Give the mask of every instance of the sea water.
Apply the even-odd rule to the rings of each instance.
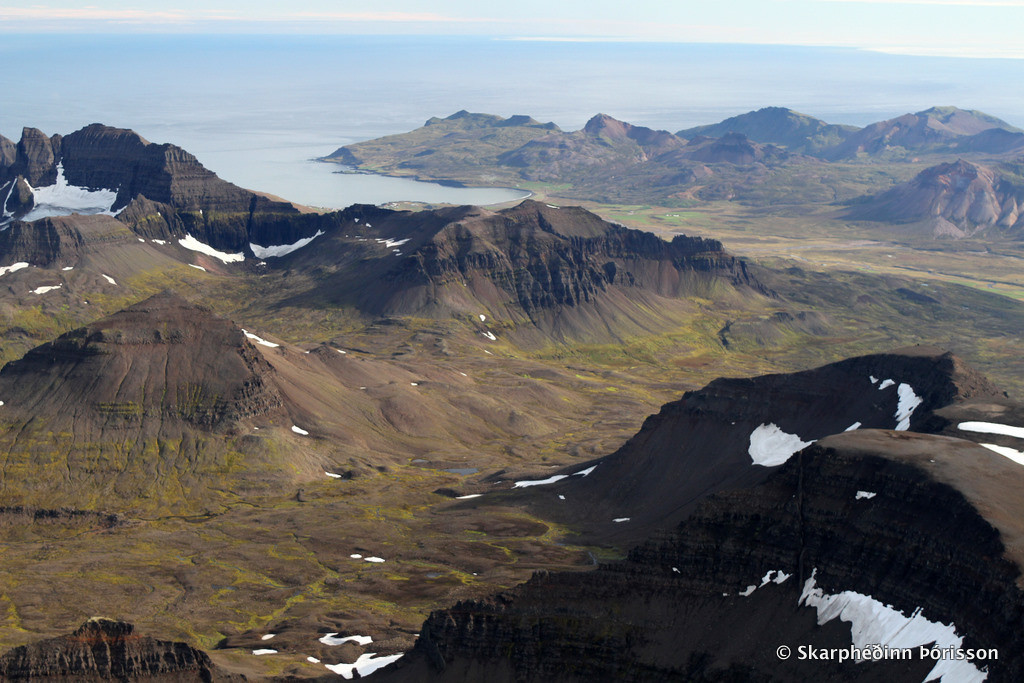
[[[24,125],[64,135],[93,122],[134,129],[153,143],[171,142],[195,154],[201,162],[231,182],[307,204],[339,208],[356,202],[376,204],[404,200],[483,204],[521,196],[520,192],[455,188],[359,174],[339,174],[337,166],[314,161],[345,144],[415,129],[432,116],[444,117],[462,109],[503,115],[524,114],[575,131],[597,112],[636,124],[675,131],[767,106],[786,106],[833,123],[865,124],[938,105],[980,109],[1024,128],[1024,89],[1013,87],[1024,77],[1024,60],[966,59],[901,56],[838,48],[660,43],[561,43],[466,37],[171,35],[5,35],[0,44],[0,133],[16,141]]]

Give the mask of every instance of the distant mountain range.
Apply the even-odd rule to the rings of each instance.
[[[482,185],[534,186],[564,196],[609,203],[651,202],[666,206],[684,206],[727,199],[758,207],[781,205],[824,205],[857,201],[864,205],[849,217],[902,224],[910,221],[906,211],[891,211],[891,197],[873,199],[901,180],[931,161],[936,167],[921,176],[945,174],[940,167],[962,157],[965,163],[1009,169],[1024,152],[1024,132],[982,112],[939,106],[862,127],[835,125],[781,107],[769,107],[714,123],[672,133],[635,126],[603,114],[595,115],[580,131],[568,132],[526,117],[505,118],[462,111],[445,119],[434,118],[418,130],[342,147],[324,159],[380,173]],[[941,216],[946,223],[934,230],[916,233],[947,237],[970,236],[998,225],[994,236],[1013,236],[1021,232],[1013,202],[994,195],[982,201],[998,209],[946,210],[946,205],[963,203],[917,197],[910,202],[920,214]],[[1002,169],[1000,173],[1012,186],[1014,174]],[[1010,192],[1005,187],[992,190],[995,194]],[[880,169],[878,173],[865,173],[865,167]]]

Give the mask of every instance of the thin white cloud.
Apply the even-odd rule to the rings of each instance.
[[[41,6],[23,8],[0,6],[0,20],[20,21],[97,21],[171,23],[244,20],[254,22],[315,21],[406,23],[445,23],[490,22],[494,19],[448,16],[432,13],[386,11],[376,12],[292,12],[255,15],[215,9],[207,10],[166,10],[106,9],[94,7],[76,8],[52,8]]]
[[[1009,7],[1024,8],[1024,0],[811,0],[815,2],[861,4],[917,5],[942,6],[991,7]]]

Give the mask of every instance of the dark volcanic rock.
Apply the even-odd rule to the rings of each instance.
[[[168,681],[242,681],[244,677],[228,673],[218,668],[205,653],[182,642],[163,641],[136,634],[132,625],[126,622],[94,617],[70,634],[15,648],[0,656],[0,681]]]
[[[351,229],[363,232],[366,222],[372,222],[374,233],[402,242],[391,249],[376,247],[377,258],[353,258],[351,267],[341,270],[322,287],[336,301],[352,304],[374,315],[450,316],[454,313],[476,316],[482,307],[516,323],[549,324],[555,315],[578,332],[607,325],[583,320],[591,313],[602,316],[614,327],[614,318],[656,326],[665,322],[643,312],[664,303],[696,296],[721,298],[769,294],[742,260],[728,254],[717,240],[676,236],[670,243],[650,233],[614,225],[579,207],[551,207],[528,199],[516,207],[496,212],[469,206],[419,213],[381,211]],[[312,251],[295,257],[310,264],[339,260],[335,253]],[[391,283],[387,289],[374,285],[382,280]]]
[[[768,444],[784,439],[781,432],[792,436],[791,454],[804,443],[852,428],[925,430],[934,411],[959,400],[981,397],[1003,398],[997,388],[954,356],[935,349],[916,347],[895,352],[854,358],[807,371],[739,379],[717,379],[701,390],[686,393],[680,400],[664,405],[659,413],[648,418],[639,432],[615,453],[588,465],[597,465],[588,476],[571,476],[553,485],[529,488],[511,495],[524,497],[545,516],[572,525],[593,541],[635,543],[682,520],[711,492],[756,484],[770,477],[775,465],[756,464],[751,450],[755,441]],[[897,424],[900,405],[908,406],[911,392],[922,401],[912,409],[905,427]],[[571,475],[585,467],[577,466],[562,473]],[[630,521],[617,523],[611,520],[624,518]]]
[[[112,217],[104,215],[66,216],[45,218],[29,223],[16,221],[0,233],[0,254],[5,262],[27,262],[37,266],[63,266],[74,265],[82,254],[102,249],[113,244],[132,242],[138,238],[124,225]]]
[[[1,178],[6,181],[11,177],[21,175],[33,186],[52,185],[57,178],[56,163],[59,157],[60,141],[60,136],[48,137],[39,129],[25,127],[16,149],[15,161],[7,170],[7,177]]]
[[[969,442],[930,435],[867,430],[833,436],[800,453],[756,486],[709,496],[676,530],[633,550],[625,562],[600,566],[595,572],[537,575],[527,584],[486,601],[466,602],[432,614],[423,626],[415,650],[379,677],[383,680],[433,680],[564,681],[776,680],[781,681],[923,681],[943,672],[932,659],[919,660],[917,647],[936,641],[949,646],[952,627],[965,648],[996,648],[999,659],[972,663],[987,670],[987,681],[1018,681],[1024,676],[1020,622],[1024,615],[1019,552],[1008,558],[1002,538],[1018,539],[1023,525],[1019,514],[997,530],[982,512],[1008,506],[1019,512],[1024,469]],[[914,648],[912,660],[855,663],[799,658],[798,647],[849,648],[853,619],[858,646],[892,642],[900,621],[913,616],[918,620],[899,634],[902,646]],[[852,605],[843,615],[819,613],[813,608],[814,590]],[[968,680],[969,671],[947,671],[943,680]],[[782,661],[775,653],[780,644],[792,647],[792,658]],[[921,619],[937,625],[922,630]]]
[[[17,155],[17,147],[15,143],[0,134],[0,178],[5,177],[7,169],[14,165]]]
[[[32,209],[34,205],[34,198],[31,189],[25,179],[21,176],[17,176],[10,181],[11,185],[3,187],[7,191],[3,194],[4,202],[0,207],[0,213],[6,213],[12,215],[21,215]]]

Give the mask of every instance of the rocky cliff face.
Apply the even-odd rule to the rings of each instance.
[[[81,255],[105,248],[110,245],[128,243],[138,238],[122,223],[111,217],[103,215],[45,218],[29,223],[18,221],[0,233],[0,252],[5,262],[25,262],[38,266],[73,266]]]
[[[999,170],[962,160],[933,166],[923,171],[910,181],[855,206],[847,213],[851,218],[911,225],[908,229],[927,232],[936,237],[964,238],[984,229],[995,227],[1015,234],[1024,229],[1024,187],[1005,176]]]
[[[517,323],[541,324],[545,316],[560,315],[567,318],[584,316],[587,311],[619,309],[622,319],[643,317],[644,302],[680,301],[690,296],[721,298],[770,295],[743,261],[727,253],[718,241],[678,236],[669,243],[652,234],[613,225],[578,207],[553,207],[528,200],[513,208],[497,212],[471,207],[420,213],[379,212],[378,216],[346,229],[366,235],[357,245],[364,251],[366,238],[392,245],[378,250],[376,258],[361,257],[321,286],[338,301],[349,302],[371,314],[449,316],[455,313],[475,316],[483,309]],[[327,257],[335,264],[339,258],[332,252],[305,254],[311,266]],[[371,285],[382,280],[392,284],[386,289]],[[364,233],[366,222],[372,222],[374,232]]]
[[[21,218],[32,208],[30,185],[36,189],[54,186],[59,177],[75,190],[106,190],[117,195],[111,206],[98,207],[118,214],[120,220],[141,234],[165,239],[189,234],[218,249],[236,252],[247,248],[251,238],[250,229],[259,224],[266,226],[276,221],[295,222],[299,211],[289,203],[269,200],[223,180],[201,165],[193,155],[172,144],[152,144],[133,131],[93,124],[66,136],[49,138],[36,129],[26,128],[14,152],[0,152],[0,188],[5,193],[3,221]]]
[[[1013,488],[1024,483],[1021,466],[962,440],[919,434],[864,430],[830,437],[800,453],[758,485],[710,496],[673,532],[634,549],[625,562],[603,565],[593,572],[538,575],[527,584],[486,601],[467,602],[430,615],[414,650],[380,680],[458,680],[466,675],[503,681],[836,680],[1019,680],[1024,673],[1019,622],[1024,613],[1019,556],[1009,556],[1000,533],[983,512],[1001,506],[1021,507]],[[859,663],[800,659],[797,647],[848,648],[852,644],[895,644],[913,649],[914,659]],[[963,648],[995,648],[1000,658],[944,663],[918,657],[920,645]],[[775,654],[780,645],[791,647],[792,657],[784,661]]]
[[[215,666],[205,653],[182,642],[163,641],[137,634],[130,623],[103,618],[92,618],[70,634],[15,648],[0,656],[0,681],[164,681],[168,682],[201,681],[235,681],[246,680],[241,676],[230,674]]]

